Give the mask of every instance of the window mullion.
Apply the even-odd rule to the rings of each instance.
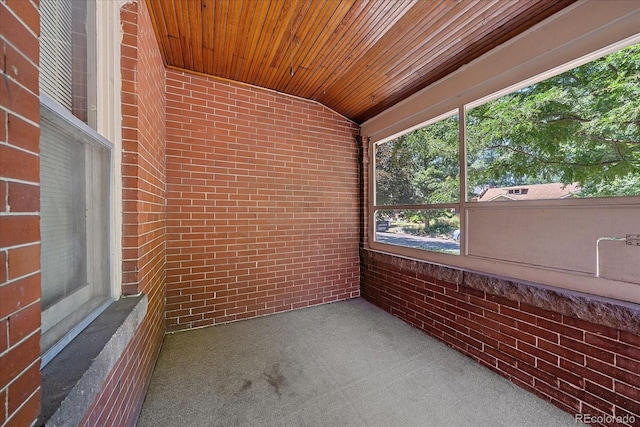
[[[466,229],[466,209],[468,188],[466,169],[467,165],[466,134],[466,110],[464,104],[460,104],[458,113],[459,119],[459,157],[460,167],[459,172],[460,176],[459,191],[460,189],[459,204],[460,234],[460,255],[464,256],[466,252]]]

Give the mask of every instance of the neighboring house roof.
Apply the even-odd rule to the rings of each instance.
[[[482,195],[477,198],[478,202],[499,201],[504,201],[550,199],[561,199],[570,197],[579,190],[578,184],[547,183],[543,184],[521,185],[508,187],[492,188],[487,189]]]

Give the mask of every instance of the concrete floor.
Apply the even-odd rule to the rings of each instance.
[[[468,358],[361,299],[342,302],[166,336],[143,407],[138,426],[454,426],[546,426],[576,426],[573,417],[511,383]]]

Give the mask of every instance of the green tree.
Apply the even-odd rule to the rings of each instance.
[[[640,187],[640,45],[636,44],[604,57],[472,109],[467,116],[468,178],[471,187],[491,185],[502,186],[524,183],[548,182],[577,183],[582,187],[582,196],[605,196],[638,195]]]
[[[399,137],[392,141],[378,145],[376,151],[376,203],[380,205],[405,205],[451,203],[459,201],[459,174],[458,119],[456,115]],[[403,217],[423,220],[425,232],[429,232],[430,211],[412,211],[403,213]]]

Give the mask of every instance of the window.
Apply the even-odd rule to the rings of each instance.
[[[375,146],[375,205],[376,241],[419,249],[459,255],[459,243],[454,237],[454,231],[460,228],[457,212],[460,195],[460,165],[458,136],[459,132],[458,116],[455,112],[421,128]]]
[[[41,90],[83,122],[89,124],[92,128],[96,129],[96,74],[95,5],[94,0],[43,0],[40,4],[41,21],[40,78]]]
[[[637,221],[640,204],[640,122],[640,35],[636,34],[619,41],[608,39],[608,44],[596,44],[597,30],[561,43],[565,26],[552,21],[535,32],[449,76],[391,110],[362,125],[362,133],[371,139],[371,183],[369,214],[371,248],[448,265],[638,302],[637,286],[640,281],[637,247],[629,243],[637,232]],[[538,50],[539,39],[553,39],[558,47]],[[539,51],[530,58],[516,53],[525,52],[521,45]],[[444,242],[458,245],[452,251]],[[598,37],[610,37],[605,30]]]
[[[505,188],[510,195],[526,194],[524,189],[511,186],[534,184],[527,200],[593,197],[634,196],[640,195],[640,127],[638,120],[640,89],[640,44],[635,44],[519,89],[466,110],[466,122],[467,174],[470,192],[477,196],[488,188]]]
[[[40,149],[41,215],[42,348],[44,365],[111,301],[111,261],[110,257],[112,144],[96,132],[95,37],[95,5],[93,1],[77,0],[41,0],[41,7],[41,126]]]

